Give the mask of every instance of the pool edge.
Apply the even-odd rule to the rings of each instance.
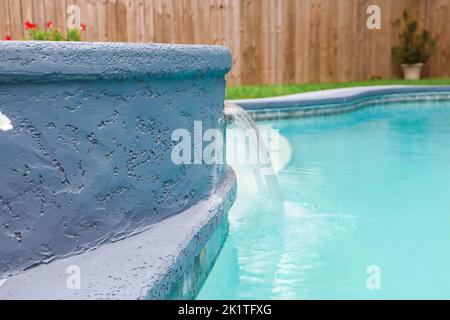
[[[120,241],[102,246],[95,250],[35,267],[7,279],[0,289],[0,300],[48,300],[52,299],[63,300],[112,299],[117,300],[168,299],[173,287],[183,276],[196,257],[200,254],[210,238],[227,216],[228,212],[235,200],[237,186],[236,177],[232,169],[228,168],[226,178],[214,194],[181,213],[165,220],[142,233]],[[76,275],[79,270],[80,289],[71,287]]]
[[[349,112],[368,105],[376,103],[397,102],[423,101],[433,99],[450,100],[450,86],[421,85],[417,86],[413,85],[392,85],[390,86],[373,86],[335,89],[318,91],[290,95],[265,98],[252,99],[230,100],[230,101],[239,105],[252,115],[257,120],[270,120],[329,115]]]

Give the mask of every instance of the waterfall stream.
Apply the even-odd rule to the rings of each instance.
[[[259,195],[271,200],[273,208],[276,212],[283,212],[283,203],[276,173],[272,165],[272,159],[259,129],[252,117],[241,107],[231,102],[226,102],[224,111],[228,124],[227,144],[232,142],[234,153],[234,160],[227,156],[227,163],[234,168],[243,166],[250,169],[254,177]],[[231,135],[235,139],[230,138]]]

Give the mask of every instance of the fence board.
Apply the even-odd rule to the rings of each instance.
[[[23,20],[28,19],[24,16],[24,12],[22,9],[22,5],[20,1],[14,0],[8,0],[3,2],[9,7],[5,8],[5,12],[9,13],[9,16],[4,20],[7,24],[11,33],[12,34],[8,34],[15,39],[21,39],[24,37],[23,24]],[[5,35],[2,35],[2,39],[3,37]]]

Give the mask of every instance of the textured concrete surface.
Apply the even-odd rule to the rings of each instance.
[[[10,278],[0,287],[0,299],[138,299],[163,299],[167,297],[175,283],[181,279],[188,268],[226,216],[227,211],[233,203],[236,195],[236,180],[233,171],[229,170],[224,181],[213,195],[201,201],[182,213],[167,219],[153,226],[143,233],[117,242],[104,245],[98,249],[64,259],[57,260],[46,265],[41,265]],[[80,272],[80,290],[74,290],[68,289],[67,284],[72,274],[68,274],[72,265],[78,267]]]
[[[225,165],[189,165],[177,166],[171,162],[172,131],[183,127],[192,133],[194,120],[202,121],[204,130],[215,127],[224,130],[223,105],[225,86],[224,76],[231,66],[230,52],[225,48],[208,46],[185,46],[146,44],[62,43],[0,42],[0,111],[10,118],[15,129],[0,134],[0,278],[16,274],[26,269],[61,258],[81,253],[144,231],[150,226],[187,209],[214,192],[223,179]]]
[[[184,78],[223,77],[231,68],[231,56],[227,48],[218,46],[199,46],[159,44],[98,43],[70,42],[28,42],[2,41],[0,45],[0,82],[24,82],[25,80],[41,82],[75,80],[121,79],[132,78]]]

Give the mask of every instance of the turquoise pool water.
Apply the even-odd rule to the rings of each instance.
[[[293,151],[291,159],[278,175],[284,203],[285,213],[267,210],[266,201],[238,176],[239,191],[236,204],[230,213],[230,233],[222,252],[197,299],[433,299],[450,298],[450,102],[433,103],[429,102],[381,105],[335,116],[267,122],[289,141]],[[381,289],[369,290],[367,280],[378,276]],[[366,273],[371,265],[381,272],[375,275]]]

